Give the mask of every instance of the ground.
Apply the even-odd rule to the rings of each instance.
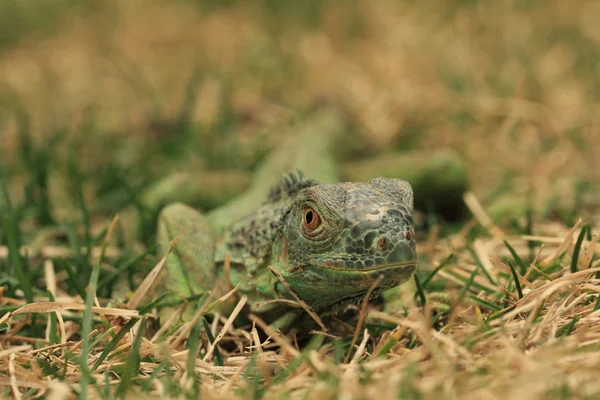
[[[420,1],[312,0],[297,3],[272,1],[114,0],[4,0],[0,14],[0,389],[5,397],[135,398],[148,395],[259,398],[596,398],[600,393],[596,371],[600,366],[599,246],[600,120],[600,3],[596,1],[482,2],[467,0]],[[469,184],[460,197],[465,212],[445,213],[426,204],[419,208],[417,234],[420,263],[415,283],[407,286],[398,313],[383,313],[379,304],[361,304],[336,332],[314,332],[308,340],[268,330],[260,321],[239,327],[212,306],[218,301],[245,302],[232,293],[227,301],[205,295],[176,301],[161,294],[153,283],[164,273],[154,238],[157,211],[166,201],[181,200],[207,211],[238,195],[249,186],[251,173],[283,137],[324,107],[337,107],[343,114],[347,138],[334,154],[342,178],[409,153],[424,158],[438,151],[450,151],[463,161]],[[160,312],[168,307],[179,310],[168,320]],[[177,318],[181,313],[195,316],[186,322]]]

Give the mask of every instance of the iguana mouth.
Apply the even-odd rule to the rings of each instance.
[[[399,263],[388,264],[359,269],[338,267],[332,265],[320,264],[312,264],[313,267],[319,267],[330,270],[344,272],[369,273],[369,272],[378,271],[389,269],[390,270],[399,267],[407,266],[416,265],[417,260],[411,260]]]

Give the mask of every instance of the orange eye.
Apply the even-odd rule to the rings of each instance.
[[[412,240],[412,233],[411,235],[410,231],[405,231],[404,235],[406,240]]]
[[[304,210],[303,223],[305,228],[309,231],[313,231],[319,227],[321,223],[320,215],[312,208],[307,205]]]

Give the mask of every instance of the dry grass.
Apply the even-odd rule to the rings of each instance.
[[[409,293],[407,315],[385,313],[369,307],[368,320],[384,322],[396,327],[375,336],[364,331],[360,343],[356,343],[350,360],[343,362],[335,355],[336,347],[322,336],[315,336],[308,346],[299,348],[293,337],[270,331],[262,322],[255,326],[234,328],[230,319],[217,315],[210,329],[212,341],[203,333],[194,347],[187,338],[206,310],[209,299],[190,321],[182,325],[176,319],[165,322],[160,333],[139,335],[142,324],[150,328],[153,313],[141,320],[135,307],[93,307],[92,311],[101,322],[90,334],[90,350],[84,360],[97,389],[89,388],[90,398],[102,397],[95,391],[114,390],[120,385],[119,377],[132,358],[131,353],[139,354],[139,372],[134,382],[158,396],[175,382],[183,392],[198,384],[201,395],[210,398],[252,397],[333,398],[340,396],[394,398],[398,396],[421,398],[501,398],[595,397],[600,392],[595,372],[600,366],[599,281],[600,262],[589,263],[588,253],[596,242],[583,240],[577,272],[570,272],[577,233],[566,229],[548,237],[543,230],[536,232],[547,245],[523,275],[517,272],[520,284],[518,290],[509,266],[502,261],[506,251],[501,239],[479,238],[477,244],[479,260],[475,260],[465,247],[464,235],[460,233],[439,241],[427,250],[435,266],[452,252],[454,259],[439,272],[457,283],[442,292],[429,292],[426,307],[416,306]],[[18,398],[24,393],[60,398],[74,390],[78,392],[82,372],[79,360],[84,348],[77,323],[64,320],[85,308],[83,301],[55,289],[56,303],[38,301],[3,315],[0,324],[10,325],[1,337],[0,366],[3,376],[0,382]],[[19,332],[37,312],[43,316],[55,313],[58,336],[53,341],[48,330],[45,338],[34,339],[20,336]],[[522,259],[527,257],[529,237],[505,237]],[[140,286],[131,299],[149,296],[154,274],[148,284]],[[23,300],[2,298],[4,304],[21,305]],[[270,337],[261,340],[256,330],[266,330]],[[116,336],[127,324],[128,332],[115,341]],[[236,316],[244,302],[242,297],[232,315]],[[129,395],[135,399],[140,389],[136,386]],[[553,263],[545,262],[545,254],[553,258]],[[223,364],[216,360],[217,347]],[[190,346],[197,353],[190,358]],[[487,269],[484,274],[478,261]]]

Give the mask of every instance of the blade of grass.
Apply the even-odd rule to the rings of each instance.
[[[48,316],[50,324],[49,325],[49,337],[50,343],[51,345],[59,343],[58,342],[57,331],[57,327],[58,319],[55,312],[51,312]],[[55,300],[54,296],[53,295],[50,291],[47,291],[48,295],[49,301],[54,302]]]
[[[452,253],[451,253],[440,264],[439,266],[434,269],[422,283],[422,287],[424,290],[428,287],[427,286],[429,283],[441,269],[451,262],[454,258],[454,254]]]
[[[399,342],[399,339],[395,337],[391,337],[383,346],[379,352],[377,356],[380,357],[386,356],[393,347],[393,346]]]
[[[147,256],[153,253],[156,249],[158,245],[154,245],[139,255],[128,261],[127,261],[121,265],[115,270],[101,280],[98,285],[98,288],[102,288],[110,284],[112,281],[117,279],[121,273],[122,273],[138,263],[142,260]]]
[[[493,286],[497,286],[497,284],[493,278],[484,266],[479,258],[476,253],[470,245],[467,245],[467,249],[475,261],[475,263],[477,266],[483,273],[487,279]]]
[[[481,305],[494,311],[498,311],[502,310],[502,308],[494,304],[480,298],[475,295],[470,295],[472,296],[469,296],[471,300]]]
[[[413,274],[414,279],[417,293],[421,301],[421,306],[423,307],[425,306],[427,301],[426,298],[423,288],[417,275],[418,274]]]
[[[128,355],[127,360],[120,378],[120,381],[117,387],[116,392],[117,397],[124,399],[131,386],[133,378],[139,374],[140,358],[140,350],[144,334],[145,320],[145,316],[140,320],[136,322],[140,322],[140,327],[136,336],[132,347]]]
[[[104,374],[104,387],[103,398],[108,399],[112,398],[111,397],[111,391],[110,376],[108,370],[105,370],[103,376]]]
[[[575,325],[578,321],[580,317],[578,316],[574,316],[572,320],[566,325],[557,331],[556,336],[557,337],[566,336],[570,336],[573,330]]]
[[[465,285],[461,289],[458,296],[457,297],[457,304],[461,303],[466,293],[471,286],[474,282],[474,280],[478,272],[478,269],[474,269],[470,276],[465,283]]]
[[[67,162],[69,174],[73,182],[78,205],[81,212],[82,221],[84,228],[84,243],[87,253],[88,260],[91,253],[90,251],[92,247],[92,238],[89,211],[85,199],[83,184],[84,179],[80,170],[78,162],[77,162],[74,150],[71,148]]]
[[[61,227],[67,238],[69,245],[71,248],[73,256],[76,265],[76,272],[75,276],[85,279],[90,275],[91,266],[90,265],[89,258],[90,254],[88,250],[87,254],[83,251],[82,246],[80,239],[75,230],[70,223],[61,223]]]
[[[157,306],[162,300],[171,296],[171,295],[172,294],[167,292],[160,295],[155,299],[144,305],[139,306],[136,308],[139,312],[141,314],[145,314],[151,311],[155,308],[159,308]]]
[[[586,234],[586,231],[590,232],[590,228],[588,224],[585,224],[582,228],[579,235],[574,248],[571,264],[571,273],[574,273],[578,271],[578,266],[579,256],[582,244]]]
[[[491,314],[489,316],[487,319],[489,321],[498,318],[511,311],[515,309],[515,306],[512,306],[505,308]]]
[[[119,343],[124,337],[133,327],[137,321],[136,319],[131,319],[133,320],[128,321],[111,340],[104,348],[102,352],[91,369],[91,373],[97,370],[107,356],[116,348]]]
[[[201,319],[206,333],[208,337],[209,341],[209,343],[213,343],[216,341],[215,340],[213,335],[209,324],[205,317],[202,317]],[[216,345],[214,348],[215,361],[215,365],[220,366],[224,366],[224,363],[220,353],[220,351]]]
[[[66,271],[69,278],[69,282],[73,285],[70,287],[74,288],[77,293],[83,299],[87,298],[86,297],[85,289],[81,284],[76,274],[71,265],[72,261],[67,259],[59,259],[55,261],[57,261],[59,266],[62,266]]]
[[[188,350],[188,356],[186,362],[187,377],[193,382],[192,386],[192,390],[195,397],[197,397],[199,388],[198,383],[197,374],[195,369],[195,365],[200,345],[200,336],[201,326],[200,321],[197,321],[192,328],[190,332],[186,346]]]
[[[28,277],[28,271],[25,270],[25,266],[19,250],[20,247],[19,240],[18,226],[16,226],[13,219],[7,215],[3,217],[3,221],[7,235],[9,257],[13,271],[19,281],[20,286],[24,293],[26,301],[29,303],[33,302],[33,293],[30,280]]]
[[[144,380],[144,382],[142,385],[142,390],[147,391],[151,391],[153,382],[157,379],[161,372],[162,372],[168,369],[169,365],[168,361],[169,360],[165,359],[160,362],[160,363],[152,372],[148,378]]]
[[[113,339],[115,335],[116,337],[116,334],[113,335],[114,331],[111,327],[109,329],[99,335],[95,338],[94,342],[92,342],[91,347],[92,349],[99,345],[107,336],[111,335]],[[92,369],[93,373],[94,369]]]
[[[486,294],[491,295],[495,293],[496,293],[496,291],[488,287],[483,285],[476,282],[472,282],[472,286],[477,289],[480,290],[484,291]],[[445,272],[449,275],[462,282],[466,282],[469,278],[465,278],[465,277],[459,274],[454,271],[449,270]]]
[[[272,383],[273,385],[277,385],[282,383],[298,368],[307,360],[310,353],[311,352],[320,348],[324,342],[325,336],[323,335],[314,335],[299,356],[295,358],[273,378]]]
[[[90,376],[87,363],[89,358],[89,353],[91,349],[90,344],[90,332],[91,334],[93,324],[92,319],[92,308],[94,304],[94,300],[96,291],[96,284],[99,273],[99,265],[93,267],[89,285],[87,291],[85,298],[86,300],[86,307],[84,313],[81,330],[82,340],[81,353],[79,358],[80,370],[81,368],[80,390],[79,395],[80,399],[88,399],[87,392],[90,381]]]
[[[523,296],[521,285],[515,268],[513,264],[509,259],[508,263],[512,273],[516,287],[517,292],[520,300],[521,298],[522,300]]]
[[[513,247],[509,244],[507,240],[504,240],[504,244],[507,249],[508,249],[516,263],[519,265],[520,269],[520,274],[523,275],[527,272],[527,267],[523,261],[516,252]]]
[[[90,349],[90,333],[92,329],[92,308],[94,305],[94,301],[96,294],[97,285],[99,277],[100,267],[103,261],[104,255],[110,239],[112,232],[118,221],[118,217],[115,217],[112,222],[103,244],[98,262],[94,264],[85,298],[85,303],[86,307],[84,313],[81,329],[82,333],[82,340],[81,353],[79,358],[79,362],[81,373],[80,385],[81,389],[79,395],[81,399],[87,399],[87,393],[90,380],[90,375],[88,367],[88,362]]]
[[[166,301],[167,302],[159,303],[156,304],[152,307],[159,309],[167,307],[175,307],[180,305],[184,303],[185,302],[191,303],[201,298],[207,294],[206,292],[202,292],[191,296],[179,299]]]

